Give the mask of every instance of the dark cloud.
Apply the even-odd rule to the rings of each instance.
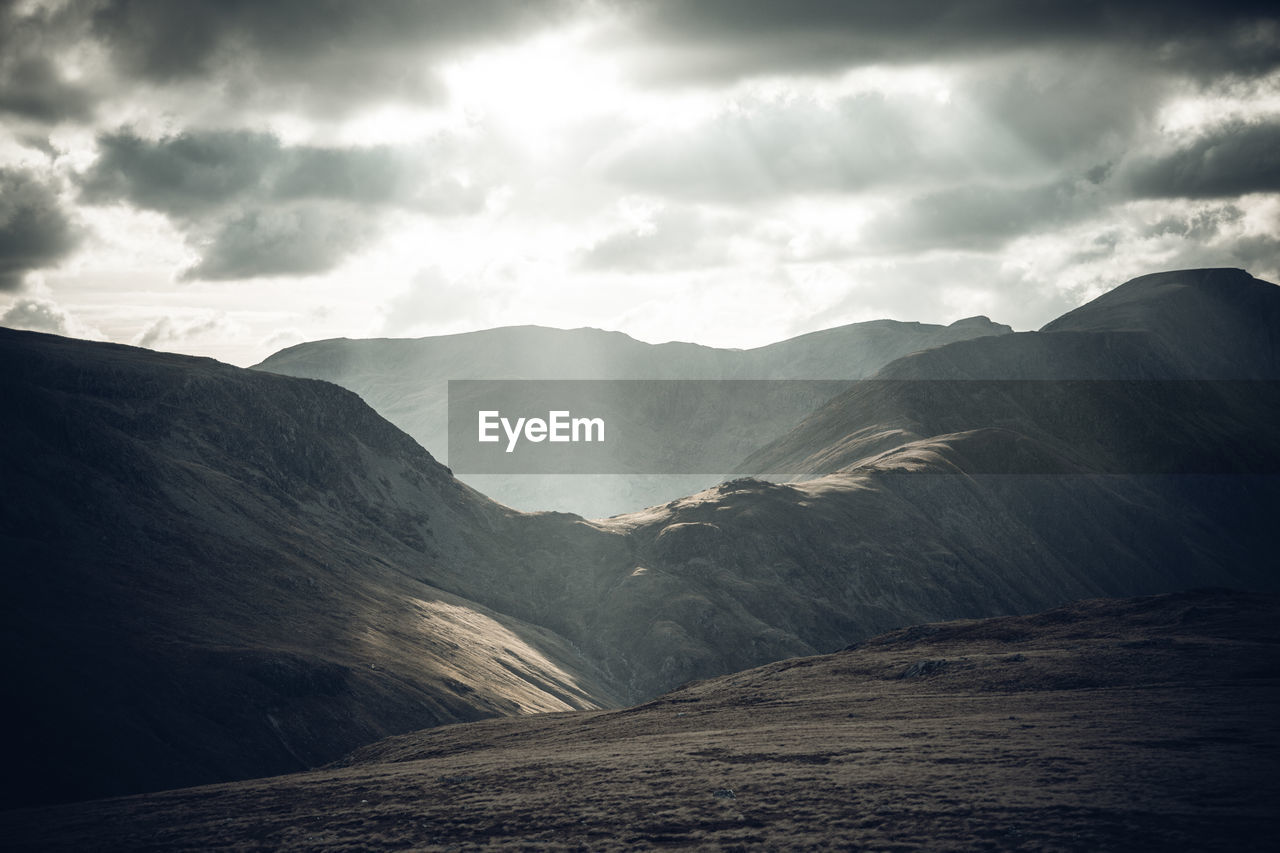
[[[380,204],[409,199],[409,189],[416,181],[400,154],[388,148],[340,149],[306,147],[294,149],[282,167],[273,193],[283,198],[341,198],[373,204]]]
[[[64,0],[48,3],[22,3],[0,0],[0,112],[44,123],[91,119],[100,100],[135,88],[166,87],[200,98],[205,110],[233,115],[251,106],[336,115],[381,101],[437,99],[443,93],[438,75],[440,63],[475,48],[532,33],[568,19],[583,0],[467,0],[270,0]],[[92,76],[73,81],[64,73],[69,64],[83,65],[91,62]]]
[[[1165,155],[1138,159],[1127,170],[1127,186],[1137,195],[1149,198],[1207,198],[1237,196],[1250,193],[1280,191],[1280,122],[1236,122],[1221,126],[1197,138],[1185,146]]]
[[[698,0],[649,0],[638,11],[637,25],[665,48],[662,61],[655,63],[655,77],[729,78],[787,71],[819,70],[886,63],[913,63],[979,57],[992,53],[1047,48],[1104,48],[1129,55],[1139,63],[1154,63],[1183,72],[1216,73],[1257,73],[1280,65],[1280,35],[1276,29],[1277,14],[1273,3],[1245,2],[1202,3],[1143,0],[1123,4],[1089,0],[965,0],[941,3],[930,0],[867,0],[855,3],[838,0]]]
[[[28,170],[0,167],[0,291],[14,291],[20,288],[26,273],[54,265],[71,253],[79,243],[79,230],[71,218],[63,209],[54,186]]]
[[[532,31],[564,18],[565,13],[581,4],[559,0],[514,3],[506,0],[381,0],[372,3],[361,0],[189,0],[100,0],[86,4],[95,37],[108,48],[118,67],[128,75],[159,83],[172,83],[219,75],[268,83],[328,109],[362,105],[371,99],[430,96],[436,83],[426,74],[429,64],[467,48]]]
[[[873,221],[860,237],[863,249],[872,254],[928,251],[938,249],[973,251],[991,251],[1015,238],[1065,224],[1098,211],[1097,187],[1086,181],[1060,181],[1031,187],[1013,187],[985,184],[967,185],[917,196],[907,201],[890,214]]]
[[[66,119],[86,120],[93,114],[93,98],[88,91],[63,79],[54,63],[45,57],[25,57],[20,59],[0,62],[0,111],[46,123],[54,123]]]
[[[326,205],[307,205],[292,207],[279,207],[243,213],[219,224],[207,244],[201,246],[202,257],[199,263],[184,272],[182,277],[187,280],[228,280],[275,276],[319,274],[331,270],[377,234],[377,226],[359,209]]]
[[[157,140],[145,140],[128,131],[99,136],[100,157],[79,179],[83,200],[97,205],[120,202],[169,215],[202,252],[202,260],[183,275],[187,278],[226,279],[322,272],[331,268],[376,235],[383,210],[400,207],[443,215],[472,213],[482,208],[485,188],[466,185],[446,174],[432,175],[431,149],[407,151],[387,147],[347,148],[284,145],[272,134],[237,131],[190,132]]]
[[[93,114],[94,93],[82,83],[73,82],[65,77],[54,57],[73,41],[82,29],[65,10],[38,8],[20,14],[17,3],[0,1],[0,113],[22,120],[51,124],[66,120],[88,120]]]
[[[98,136],[98,161],[79,179],[84,200],[93,203],[127,202],[131,205],[186,219],[254,195],[271,192],[272,174],[278,171],[283,149],[274,135],[244,131],[186,133],[156,141],[144,140],[128,131]]]
[[[227,207],[251,201],[256,203],[303,200],[335,200],[371,205],[406,206],[438,213],[470,213],[483,204],[484,189],[468,187],[438,167],[431,148],[404,150],[383,146],[356,148],[285,146],[272,134],[243,131],[194,131],[156,140],[142,139],[128,130],[98,136],[99,160],[78,179],[84,199],[92,203],[124,202],[179,218],[197,218]]]
[[[990,138],[1003,136],[1043,162],[1081,170],[1107,159],[1120,156],[1132,137],[1151,124],[1175,83],[1152,69],[1127,67],[1112,57],[1092,56],[1087,63],[1047,54],[1033,63],[1012,59],[976,63],[958,72],[954,98],[983,117]]]

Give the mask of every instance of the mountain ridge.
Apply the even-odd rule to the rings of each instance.
[[[1123,430],[1143,430],[1158,440],[1157,420],[1183,427],[1178,411],[1229,412],[1253,404],[1252,396],[1262,394],[1266,406],[1274,406],[1274,384],[1280,374],[1280,288],[1237,270],[1208,269],[1160,273],[1131,281],[1045,326],[1045,330],[954,343],[912,354],[887,365],[872,378],[829,401],[788,434],[755,453],[739,467],[744,474],[783,470],[802,477],[829,474],[896,446],[904,436],[917,440],[985,425],[994,418],[1026,417],[1027,410],[1039,407],[1036,436],[1042,440],[1057,434],[1057,454],[1089,440],[1088,430],[1109,431],[1115,441],[1123,441]],[[1123,423],[1083,423],[1067,436],[1060,427],[1074,423],[1080,411],[1131,407],[1130,393],[1144,389],[1175,389],[1186,380],[1201,380],[1198,391],[1183,399],[1164,401],[1159,417],[1130,415]],[[891,411],[896,413],[894,434],[882,434],[884,416]],[[1247,419],[1256,425],[1265,421],[1257,411]],[[1186,299],[1208,290],[1209,299]],[[1271,440],[1265,432],[1256,438],[1265,445]],[[1207,325],[1212,335],[1191,331]],[[1118,314],[1111,307],[1117,303],[1125,309]]]
[[[252,369],[331,381],[357,392],[381,414],[440,456],[448,445],[446,381],[460,379],[764,379],[858,380],[900,355],[959,339],[1011,333],[1009,327],[973,316],[947,326],[885,320],[840,326],[749,349],[722,349],[684,342],[644,343],[619,332],[583,328],[567,330],[538,326],[518,326],[415,339],[344,339],[297,344],[269,357]],[[584,476],[468,474],[462,478],[496,500],[524,510],[546,509],[569,510],[588,517],[602,517],[661,503],[713,485],[717,478],[713,475]],[[696,432],[708,453],[721,451],[723,443],[759,434],[758,443],[799,421],[820,399],[804,395],[771,401],[771,422],[780,425],[764,436],[763,423],[732,406],[708,413]],[[637,470],[663,470],[656,459],[637,461]],[[726,467],[750,450],[726,458]]]
[[[301,769],[389,731],[501,713],[589,706],[616,701],[599,674],[560,637],[446,591],[470,547],[456,532],[499,525],[507,511],[459,483],[423,449],[346,390],[329,383],[257,374],[207,360],[0,329],[1,383],[9,406],[3,458],[7,489],[0,503],[0,532],[8,558],[6,706],[31,731],[62,731],[58,758],[27,756],[27,791],[5,790],[6,798],[114,793]],[[73,697],[96,693],[114,698],[94,714]],[[59,778],[72,767],[79,783]]]
[[[685,684],[786,658],[828,652],[908,624],[1040,610],[1072,599],[1129,596],[1209,585],[1275,590],[1273,508],[1280,504],[1280,477],[1251,471],[1239,439],[1274,432],[1269,399],[1222,395],[1223,412],[1192,419],[1178,432],[1222,464],[1219,474],[1168,472],[1141,467],[1165,439],[1147,430],[1109,453],[1053,444],[1074,434],[1041,399],[882,395],[867,412],[845,412],[840,441],[860,425],[888,436],[879,454],[790,485],[743,478],[620,517],[592,521],[558,512],[521,513],[479,495],[352,393],[334,385],[131,348],[0,331],[0,383],[7,399],[0,462],[13,478],[0,500],[0,541],[8,560],[4,699],[28,737],[14,763],[24,789],[6,791],[9,803],[94,796],[282,772],[316,764],[388,734],[485,716],[641,702]],[[1147,358],[1156,390],[1188,360],[1169,362],[1150,334],[1063,331],[1042,334],[1085,366]],[[920,362],[1027,369],[1009,355],[1041,332],[958,342],[909,356],[885,368],[912,375]],[[1178,398],[1098,398],[1116,413],[1178,413]],[[1127,349],[1078,346],[1089,334],[1131,342]],[[1109,458],[1134,465],[1117,473],[1099,465]],[[1246,350],[1268,342],[1244,335]]]

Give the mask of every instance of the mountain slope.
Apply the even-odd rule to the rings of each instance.
[[[4,801],[94,796],[301,770],[392,732],[501,714],[589,707],[613,701],[611,690],[565,640],[432,586],[425,579],[446,585],[505,511],[457,482],[423,450],[350,393],[333,385],[245,371],[210,361],[0,329],[0,391],[5,399],[0,541],[5,556],[4,697],[8,718],[23,735]]]
[[[1280,311],[1273,284],[1256,279],[1240,269],[1204,269],[1161,272],[1136,278],[1047,324],[1041,331],[1058,333],[1129,330],[1144,332],[1166,342],[1165,359],[1180,362],[1179,375],[1201,378],[1226,379],[1280,379]]]
[[[914,626],[830,655],[792,660],[695,684],[633,709],[487,721],[397,737],[366,747],[337,765],[307,774],[0,815],[0,833],[19,849],[76,850],[304,848],[309,850],[576,848],[606,850],[644,847],[798,849],[1270,850],[1274,845],[1274,804],[1280,793],[1280,603],[1276,598],[1206,591],[1134,600],[1080,602],[1039,615]]]
[[[1226,393],[1234,384],[1196,378],[1212,396],[1154,394],[1187,366],[1207,363],[1216,339],[1165,341],[1160,330],[1098,328],[989,337],[918,352],[885,367],[865,408],[831,404],[790,437],[807,460],[831,448],[836,471],[791,486],[743,479],[633,514],[594,523],[564,513],[519,513],[478,496],[356,397],[334,385],[127,348],[14,332],[1,333],[5,435],[0,526],[7,562],[5,701],[29,737],[17,762],[28,802],[264,774],[308,766],[394,731],[490,715],[646,700],[692,679],[713,677],[790,656],[827,652],[903,624],[1038,610],[1081,597],[1138,595],[1207,585],[1276,590],[1274,508],[1280,504],[1272,396]],[[931,365],[968,377],[1035,377],[1032,368],[1078,377],[1084,368],[1158,380],[1066,410],[1025,395],[906,394]],[[835,458],[862,428],[889,441],[848,463]],[[1225,363],[1267,364],[1266,337],[1237,335],[1249,344]],[[1227,292],[1275,294],[1237,278]],[[1267,313],[1253,305],[1239,322]]]
[[[959,340],[1010,333],[1009,328],[975,316],[946,326],[881,320],[824,330],[751,350],[725,350],[685,343],[644,344],[621,333],[589,329],[564,330],[527,326],[417,339],[331,340],[299,344],[270,356],[255,368],[281,374],[329,380],[356,392],[381,414],[443,459],[447,445],[447,381],[451,379],[860,379],[901,355]],[[594,517],[634,510],[700,490],[716,482],[717,476],[644,475],[640,476],[578,475],[508,476],[474,473],[463,480],[498,500],[523,509],[557,509]],[[758,446],[773,435],[760,433],[762,425],[730,408],[707,413],[706,423],[721,425],[705,437],[708,453],[721,446],[720,435],[754,435]],[[772,420],[789,429],[820,401],[804,396],[772,411]]]
[[[1210,270],[1161,273],[1133,280],[1050,323],[1041,331],[952,344],[902,358],[808,416],[802,424],[746,459],[741,470],[754,473],[785,472],[789,478],[830,474],[911,442],[991,427],[1008,429],[1037,442],[1045,454],[1063,457],[1082,470],[1161,471],[1272,472],[1279,440],[1269,425],[1277,413],[1277,382],[1280,378],[1280,288],[1237,270]],[[1213,459],[1194,463],[1196,455],[1209,455]]]
[[[761,470],[807,471],[809,479],[784,486],[744,479],[600,525],[627,534],[632,562],[612,568],[618,583],[594,607],[600,618],[591,640],[634,699],[774,657],[819,652],[906,622],[1033,610],[1078,597],[1136,595],[1209,584],[1276,590],[1274,508],[1280,505],[1280,389],[1257,366],[1273,363],[1274,350],[1264,330],[1280,296],[1280,289],[1242,275],[1188,270],[1179,280],[1219,288],[1215,336],[1163,336],[1205,318],[1205,306],[1169,305],[1167,288],[1121,287],[1144,315],[1167,318],[1159,329],[1107,329],[1103,317],[1091,329],[1019,334],[960,342],[907,356],[822,408],[755,462]],[[518,600],[503,606],[521,614]]]

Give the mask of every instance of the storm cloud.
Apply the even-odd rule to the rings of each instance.
[[[376,228],[361,211],[338,207],[312,205],[297,207],[282,207],[245,212],[218,224],[207,244],[201,246],[202,257],[199,263],[183,272],[182,277],[187,280],[226,280],[276,276],[318,274],[334,268],[376,234]]]
[[[33,56],[16,59],[0,60],[0,111],[46,123],[56,122],[65,119],[88,119],[92,114],[92,96],[82,88],[70,84],[61,77],[55,64],[47,58]]]
[[[1170,265],[1240,265],[1262,275],[1275,270],[1280,180],[1280,25],[1274,4],[1075,0],[866,0],[531,0],[381,0],[0,0],[0,302],[32,322],[57,323],[21,298],[47,296],[79,323],[122,341],[148,339],[224,357],[242,345],[256,361],[281,328],[297,339],[405,331],[458,331],[470,324],[589,325],[736,346],[881,315],[941,323],[979,313],[1032,327],[1109,283]],[[711,305],[737,304],[732,321]],[[217,337],[245,339],[213,351]]]
[[[98,137],[99,159],[78,179],[84,199],[99,204],[121,201],[179,218],[195,218],[237,203],[330,200],[378,206],[418,207],[440,213],[471,213],[483,202],[483,193],[446,174],[432,175],[431,149],[411,150],[382,146],[344,148],[307,146],[284,146],[274,134],[246,131],[192,131],[156,140],[146,140],[127,130]]]
[[[266,98],[281,90],[324,111],[360,107],[372,99],[438,97],[440,93],[432,64],[458,52],[545,27],[558,21],[579,4],[553,0],[513,3],[502,0],[381,0],[371,3],[336,0],[184,0],[102,0],[86,3],[94,38],[105,47],[121,74],[160,84],[197,80],[213,75],[232,78],[249,87],[265,85]],[[242,97],[253,97],[253,87],[242,92]]]
[[[30,170],[0,167],[0,291],[15,291],[21,288],[27,273],[54,265],[72,253],[80,241],[80,233],[72,218],[63,208],[52,183]]]
[[[642,5],[636,23],[666,50],[666,57],[650,70],[655,79],[687,78],[718,79],[786,72],[810,72],[858,66],[968,60],[996,53],[1067,49],[1108,50],[1129,54],[1138,63],[1150,63],[1192,74],[1263,73],[1280,65],[1274,4],[1255,2],[1198,3],[1145,0],[1121,4],[1090,0],[977,0],[941,3],[924,0],[870,0],[854,3],[837,0],[796,0],[784,3],[773,0],[652,0]]]
[[[183,278],[224,279],[320,273],[331,269],[377,235],[380,212],[401,206],[447,216],[472,213],[484,203],[484,188],[467,185],[449,175],[434,176],[422,166],[430,149],[412,152],[384,146],[349,148],[283,145],[273,134],[245,131],[189,132],[156,140],[146,140],[127,130],[98,137],[99,159],[78,178],[83,200],[98,205],[120,202],[162,213],[174,220],[203,255],[201,261],[183,273]]]
[[[1130,167],[1129,181],[1134,193],[1143,197],[1221,198],[1259,192],[1280,192],[1280,121],[1258,122],[1237,121],[1213,129],[1180,148],[1161,155],[1142,158]]]
[[[861,238],[865,251],[873,253],[919,252],[946,249],[966,251],[988,251],[997,249],[1020,236],[1044,232],[1047,228],[1058,227],[1096,212],[1098,205],[1093,199],[1098,189],[1089,182],[1067,180],[1039,186],[1015,187],[986,184],[973,184],[934,192],[911,198],[887,215],[872,222]]]
[[[120,202],[182,218],[193,217],[247,197],[271,191],[272,176],[282,156],[282,147],[274,135],[241,131],[187,133],[157,141],[147,141],[127,131],[98,136],[99,158],[79,180],[84,200],[97,204]]]
[[[67,120],[87,121],[93,114],[95,93],[83,82],[68,80],[54,58],[79,28],[71,24],[65,16],[37,8],[29,14],[19,15],[15,3],[3,1],[0,5],[0,114],[47,125]]]

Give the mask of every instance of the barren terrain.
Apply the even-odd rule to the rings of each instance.
[[[1209,591],[1120,601],[1094,600],[1029,617],[1008,617],[907,628],[832,655],[794,659],[688,686],[639,707],[488,720],[402,736],[372,745],[330,768],[283,777],[0,814],[0,835],[11,849],[158,850],[624,849],[650,848],[952,850],[1271,850],[1280,789],[1280,598]]]
[[[880,382],[878,395],[837,397],[788,438],[785,449],[841,467],[792,485],[742,478],[635,513],[592,522],[567,513],[514,511],[475,492],[352,393],[334,385],[122,346],[0,329],[4,491],[0,489],[0,550],[6,561],[0,697],[19,737],[0,776],[0,807],[36,806],[305,771],[392,735],[501,715],[612,708],[647,701],[684,684],[791,658],[827,653],[903,625],[1043,610],[1076,599],[1125,597],[1211,586],[1274,592],[1280,413],[1279,288],[1233,270],[1193,270],[1139,278],[1067,316],[1073,328],[952,343],[893,362],[885,375],[950,375],[954,383]],[[1038,366],[1080,376],[1141,368],[1148,381],[1094,381],[1072,399],[967,381]]]

